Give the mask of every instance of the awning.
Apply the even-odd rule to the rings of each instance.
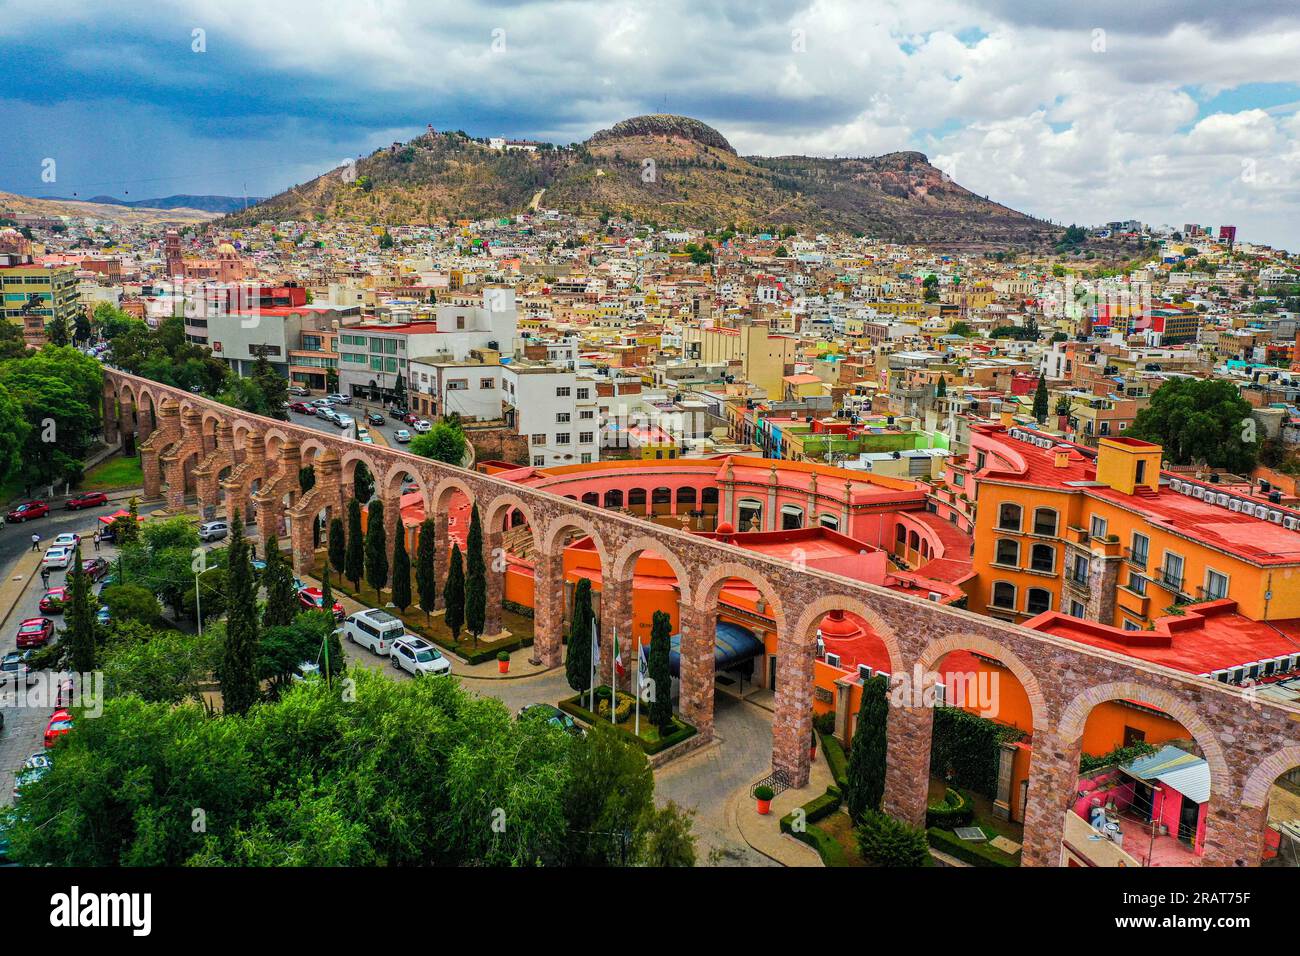
[[[716,628],[716,640],[714,652],[714,661],[715,671],[723,671],[763,654],[765,645],[749,629],[729,621],[718,621]],[[673,634],[670,640],[670,672],[673,677],[680,677],[680,656],[681,634]]]
[[[1154,754],[1139,758],[1121,769],[1132,776],[1145,781],[1159,781],[1196,803],[1207,803],[1210,796],[1210,773],[1207,762],[1201,758],[1175,747],[1166,745]]]

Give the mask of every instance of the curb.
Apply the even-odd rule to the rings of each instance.
[[[14,609],[33,580],[39,577],[37,571],[42,556],[41,552],[26,551],[16,560],[9,573],[9,577],[0,585],[0,627],[7,626],[9,618],[12,614]],[[23,574],[21,582],[14,579],[19,573]],[[9,592],[13,592],[11,598]]]

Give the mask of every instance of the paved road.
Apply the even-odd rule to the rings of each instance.
[[[400,428],[405,428],[414,436],[414,431],[408,426],[399,423],[387,415],[386,410],[374,404],[355,401],[350,405],[338,405],[334,407],[341,413],[351,415],[358,424],[369,429],[372,434],[378,433],[389,446],[400,447],[393,434]],[[351,430],[342,429],[330,422],[312,415],[306,415],[290,411],[288,416],[296,424],[337,436],[352,437]],[[384,416],[385,423],[381,426],[368,424],[365,420],[366,412],[376,412]],[[310,397],[293,399],[296,401],[309,401]]]

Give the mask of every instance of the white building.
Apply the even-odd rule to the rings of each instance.
[[[528,441],[530,462],[535,468],[599,461],[599,419],[594,379],[569,370],[525,362],[512,362],[501,367],[504,403],[512,410],[515,431]]]

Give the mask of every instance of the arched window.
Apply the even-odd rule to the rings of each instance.
[[[907,532],[904,526],[901,523],[896,525],[896,542],[900,544],[906,542]]]
[[[784,505],[781,512],[782,530],[793,530],[803,528],[803,513],[802,509],[794,505]]]
[[[672,490],[666,487],[658,487],[652,493],[652,503],[655,505],[672,505]]]
[[[1056,510],[1048,508],[1037,508],[1034,513],[1034,526],[1033,533],[1037,535],[1052,536],[1057,535],[1058,521],[1058,514]]]
[[[627,501],[629,507],[644,507],[646,503],[646,491],[642,488],[636,488],[629,491]]]
[[[838,530],[839,519],[836,516],[825,514],[820,516],[819,521],[821,527],[833,530]]]
[[[1039,614],[1051,609],[1051,602],[1052,594],[1049,590],[1041,588],[1029,588],[1027,592],[1026,611],[1031,614]]]
[[[1032,546],[1031,553],[1031,569],[1035,571],[1050,573],[1055,571],[1056,550],[1051,545],[1037,543]]]
[[[763,507],[761,502],[755,499],[741,499],[738,503],[738,516],[737,531],[758,531],[763,529],[762,518]]]
[[[919,550],[919,536],[915,530],[909,532],[908,539],[908,546],[909,550]]]
[[[604,508],[622,508],[624,496],[622,491],[617,489],[607,491],[604,496]]]
[[[991,606],[998,608],[1015,609],[1016,591],[1015,586],[1007,582],[995,582],[992,587]]]
[[[996,542],[995,563],[1001,565],[1019,567],[1020,546],[1017,541],[1009,539],[1000,539]]]
[[[1022,509],[1020,505],[1012,503],[1004,503],[1000,505],[998,517],[998,526],[999,530],[1020,531],[1021,525]]]
[[[678,489],[676,495],[676,501],[679,506],[689,506],[693,508],[695,506],[697,497],[695,487],[686,486]]]
[[[595,492],[587,492],[582,495],[582,501],[584,504],[595,505],[599,505],[600,501],[599,493]]]
[[[719,490],[715,487],[706,487],[702,493],[701,499],[703,505],[717,505],[719,501]]]

